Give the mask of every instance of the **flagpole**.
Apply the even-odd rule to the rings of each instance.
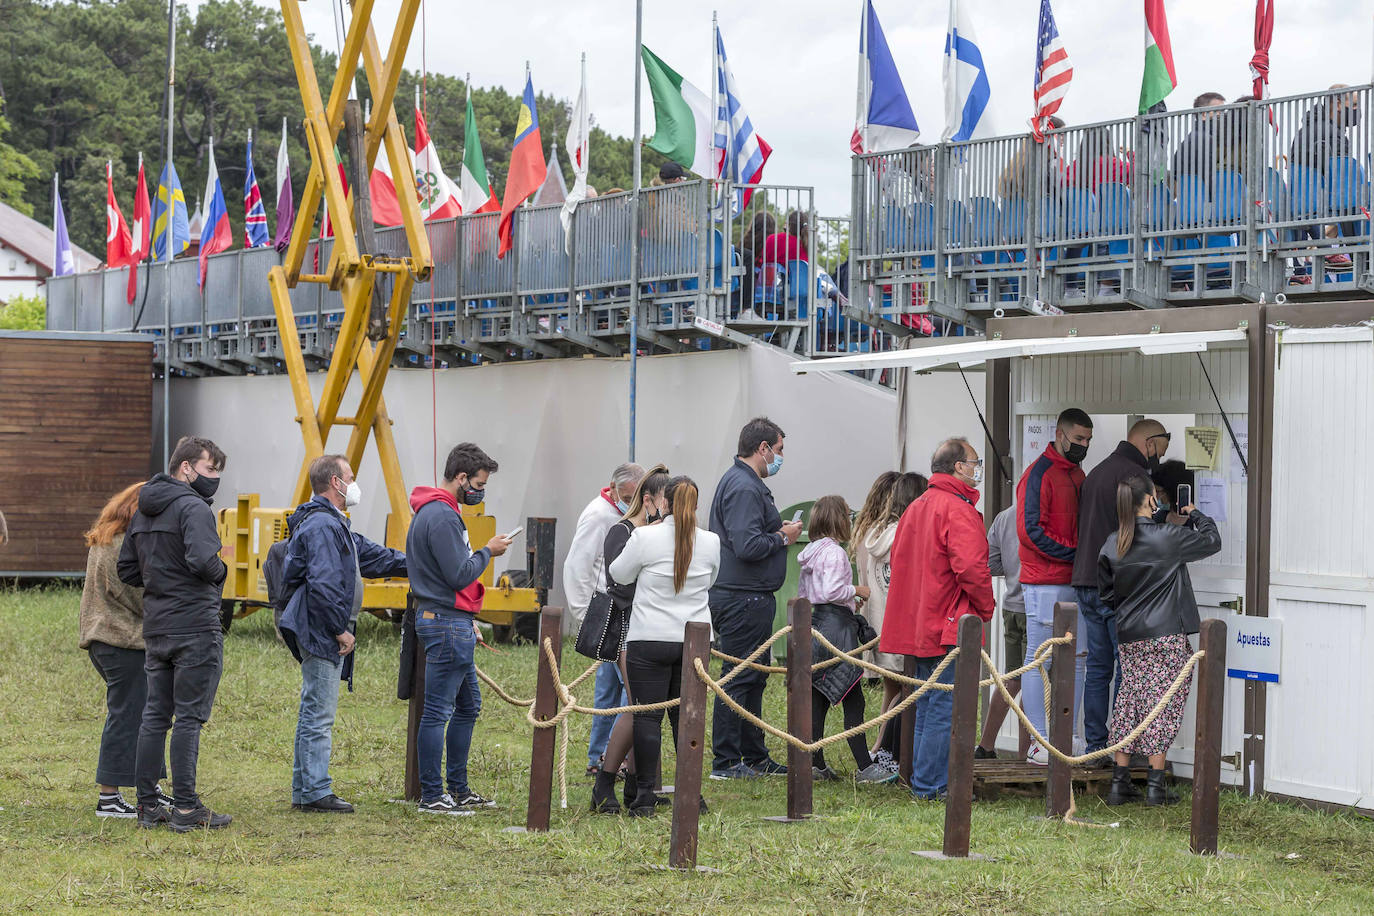
[[[163,423],[163,449],[162,468],[167,469],[170,456],[170,382],[171,360],[170,289],[170,265],[173,255],[175,209],[170,180],[170,167],[173,157],[173,124],[171,116],[174,104],[176,7],[175,0],[169,0],[168,29],[168,57],[165,119],[166,127],[164,167],[169,178],[165,211],[165,256],[163,264],[163,279],[162,302],[164,313],[164,334],[163,338],[164,358],[162,419]]]
[[[716,146],[716,127],[719,120],[719,76],[717,56],[718,13],[713,9],[712,20],[710,62],[711,98],[711,120],[707,162],[714,166]],[[707,205],[709,214],[712,210],[710,196],[711,190],[722,190],[712,178],[719,180],[723,177],[719,173],[707,179],[708,194]]]
[[[634,107],[632,152],[632,176],[630,261],[630,335],[629,340],[630,360],[629,411],[629,460],[634,462],[636,453],[636,432],[637,356],[638,342],[637,315],[639,308],[639,247],[640,187],[642,180],[642,168],[641,81],[643,0],[636,0],[635,10]]]
[[[861,152],[870,152],[868,114],[871,105],[871,88],[867,63],[869,37],[867,33],[868,15],[868,8],[871,0],[862,0],[861,11],[861,45],[859,67],[859,84],[861,88],[862,108],[860,135]]]

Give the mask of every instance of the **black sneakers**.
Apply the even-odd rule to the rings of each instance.
[[[168,827],[175,832],[185,833],[201,829],[220,829],[228,826],[233,821],[230,815],[214,813],[202,804],[189,812],[183,812],[176,808],[164,809],[168,811],[167,820]]]
[[[422,801],[417,808],[418,813],[458,816],[475,814],[472,810],[461,808],[450,795],[446,793],[437,799],[428,802]]]
[[[169,807],[161,805],[157,805],[150,808],[140,805],[137,809],[137,826],[142,829],[154,829],[167,825],[169,818]]]
[[[757,773],[762,776],[783,776],[787,775],[788,769],[786,765],[779,763],[767,757],[764,761],[754,764],[748,765]]]
[[[488,799],[470,790],[468,792],[458,795],[453,799],[457,807],[462,809],[493,808],[497,807],[496,801]]]
[[[100,793],[96,807],[96,815],[100,817],[130,819],[137,817],[138,811],[136,807],[127,803],[120,792],[110,793]]]
[[[326,813],[354,813],[354,806],[332,793],[323,797],[310,802],[302,803],[292,803],[293,810],[309,812]]]

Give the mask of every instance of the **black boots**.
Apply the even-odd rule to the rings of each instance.
[[[1114,766],[1113,777],[1105,802],[1108,806],[1116,806],[1141,800],[1143,794],[1133,785],[1130,767]]]
[[[598,771],[593,789],[590,806],[592,812],[603,814],[620,814],[621,806],[617,800],[615,790],[616,774],[603,769]]]
[[[1147,787],[1145,803],[1150,806],[1161,806],[1174,804],[1179,801],[1179,796],[1174,792],[1168,789],[1166,783],[1166,775],[1164,771],[1151,769],[1147,778]]]

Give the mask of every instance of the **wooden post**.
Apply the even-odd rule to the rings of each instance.
[[[408,705],[405,784],[405,800],[418,803],[422,798],[418,769],[418,727],[424,709],[425,691],[425,671],[426,657],[424,648],[417,636],[411,683],[411,692]],[[403,625],[409,625],[413,634],[415,623],[414,616],[415,612],[412,608]]]
[[[955,661],[952,719],[948,765],[948,785],[945,812],[943,854],[948,857],[967,857],[969,852],[973,790],[974,747],[977,742],[979,691],[983,629],[982,621],[975,615],[967,614],[959,621],[958,640],[959,654]]]
[[[679,869],[691,869],[696,866],[698,846],[699,804],[701,793],[706,711],[708,698],[707,687],[696,674],[694,662],[698,658],[709,670],[710,626],[704,622],[693,622],[686,625],[683,651],[676,769],[670,839],[669,867]]]
[[[532,748],[526,830],[532,832],[546,832],[549,828],[557,728],[534,728]],[[543,645],[546,638],[552,642],[554,658],[561,663],[562,634],[561,632],[561,608],[544,608],[542,612],[537,655],[537,684],[533,714],[538,721],[547,721],[556,714],[557,698],[553,677],[549,669]]]
[[[807,743],[812,740],[812,711],[812,607],[807,599],[794,599],[788,602],[788,622],[792,629],[788,635],[786,667],[787,713],[787,732]],[[813,812],[813,787],[812,754],[788,744],[787,820],[802,820],[810,817]]]
[[[1218,850],[1218,820],[1220,763],[1226,668],[1227,626],[1222,619],[1207,619],[1201,623],[1200,648],[1207,654],[1199,661],[1196,679],[1198,692],[1196,704],[1190,849],[1194,854],[1216,855]]]
[[[915,704],[906,707],[898,719],[900,732],[898,753],[899,769],[899,784],[910,788],[914,761],[914,738]],[[916,660],[914,656],[903,656],[903,674],[907,677],[916,677]],[[903,683],[899,697],[899,702],[907,700],[915,688]]]
[[[1047,735],[1052,745],[1066,755],[1072,755],[1076,632],[1075,641],[1053,646],[1051,660],[1051,689],[1050,706],[1046,710]],[[1069,810],[1072,778],[1070,766],[1050,754],[1047,787],[1047,817],[1064,817]],[[1078,610],[1076,603],[1060,602],[1055,605],[1053,635],[1058,638],[1077,628]]]

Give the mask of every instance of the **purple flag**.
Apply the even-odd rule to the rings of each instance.
[[[55,172],[53,187],[54,211],[54,231],[55,245],[52,270],[53,276],[67,276],[75,273],[74,256],[69,238],[63,209],[58,190],[58,178]]]
[[[283,251],[289,246],[294,220],[294,204],[287,148],[287,132],[286,119],[283,117],[282,136],[277,159],[276,173],[277,191],[275,248],[279,251]]]

